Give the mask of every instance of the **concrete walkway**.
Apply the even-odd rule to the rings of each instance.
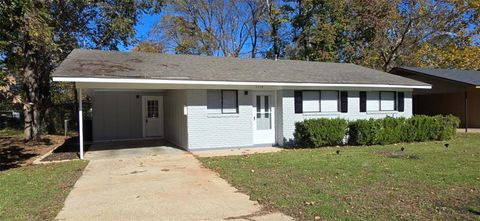
[[[237,148],[217,149],[201,150],[197,150],[189,151],[193,154],[199,157],[213,157],[224,156],[245,155],[263,153],[271,153],[283,151],[283,149],[282,148],[274,147],[244,147],[242,148]]]
[[[268,211],[264,209],[256,202],[250,200],[248,195],[241,193],[212,171],[202,167],[200,163],[192,154],[169,147],[157,147],[156,149],[142,152],[141,149],[131,150],[106,150],[92,152],[86,155],[90,162],[81,178],[77,182],[66,200],[64,207],[57,216],[57,220],[293,220],[281,213]],[[109,155],[108,151],[113,151]]]

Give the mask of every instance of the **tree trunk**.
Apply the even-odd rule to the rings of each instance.
[[[24,130],[25,140],[36,140],[40,138],[40,126],[41,124],[40,119],[40,115],[38,97],[38,86],[35,75],[34,71],[30,67],[32,66],[29,64],[27,64],[23,71],[23,75],[25,86],[24,84],[25,90],[25,100],[23,109],[24,111]]]

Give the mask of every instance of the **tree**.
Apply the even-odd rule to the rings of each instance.
[[[6,70],[20,81],[23,93],[22,97],[25,121],[25,136],[27,140],[40,138],[42,120],[48,118],[48,111],[51,103],[50,96],[50,75],[53,69],[73,48],[77,48],[80,42],[85,42],[86,46],[91,48],[117,50],[119,44],[129,45],[133,40],[135,32],[134,27],[141,13],[153,13],[158,12],[162,2],[151,0],[131,0],[127,1],[115,0],[106,1],[98,0],[73,0],[69,1],[55,0],[51,1],[41,0],[19,0],[7,1],[1,0],[0,5],[0,19],[5,22],[0,23],[0,50],[2,62]]]
[[[249,14],[249,29],[248,27],[251,46],[251,58],[255,58],[258,52],[257,48],[260,40],[264,41],[265,34],[262,28],[262,23],[266,21],[267,11],[267,6],[268,0],[245,0],[245,3],[248,8]]]
[[[314,15],[319,6],[319,0],[289,0],[286,2],[290,2],[294,5],[290,7],[286,7],[286,10],[292,14],[290,22],[293,29],[294,50],[291,50],[290,58],[297,59],[310,60],[311,50],[311,43],[310,39],[312,34],[312,30],[314,26],[313,13]]]
[[[156,53],[163,53],[164,49],[164,46],[161,44],[148,41],[143,41],[145,42],[141,42],[135,46],[132,50],[132,52],[139,52]]]
[[[280,33],[282,27],[284,23],[288,22],[288,17],[286,14],[286,8],[279,5],[279,1],[273,0],[265,0],[266,2],[268,17],[268,23],[269,27],[268,36],[272,45],[271,50],[271,56],[275,61],[281,56],[282,41],[282,37]],[[268,53],[267,56],[268,58]]]
[[[173,0],[167,7],[168,12],[164,15],[153,29],[150,38],[156,42],[160,42],[166,46],[166,50],[172,52],[180,54],[191,54],[215,56],[223,56],[236,57],[248,54],[254,58],[259,50],[258,40],[261,40],[263,34],[260,26],[263,22],[265,10],[265,6],[263,2],[259,0],[241,0],[237,1],[229,0]]]
[[[468,8],[460,7],[451,1],[447,0],[429,1],[431,0],[397,0],[391,2],[392,6],[389,7],[388,16],[383,19],[384,24],[379,26],[375,37],[372,41],[362,64],[385,71],[389,71],[393,66],[400,66],[409,62],[416,50],[420,49],[422,45],[444,36],[455,36],[454,38],[459,39],[463,38],[467,39],[471,37],[472,33],[466,33],[467,28],[472,21],[466,14]]]
[[[441,68],[450,69],[480,70],[480,47],[476,46],[468,46],[461,48],[454,44],[450,44],[450,45],[439,48],[437,47],[433,47],[429,44],[424,44],[415,54],[413,61],[415,61],[412,65],[423,67]]]

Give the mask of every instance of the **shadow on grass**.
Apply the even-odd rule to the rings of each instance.
[[[37,154],[25,152],[25,148],[16,145],[13,145],[9,146],[0,148],[0,171],[8,170],[9,169],[13,168],[20,167],[23,162],[35,156],[37,156]]]

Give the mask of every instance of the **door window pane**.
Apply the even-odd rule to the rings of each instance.
[[[257,114],[256,124],[257,130],[266,130],[271,129],[271,108],[269,104],[269,96],[256,96],[257,110]]]
[[[261,118],[261,96],[256,96],[256,112],[257,118]]]
[[[270,111],[269,100],[268,101],[269,97],[270,96],[266,96],[264,97],[265,101],[265,117],[267,118],[271,117],[268,115],[270,115]]]
[[[158,100],[148,100],[147,103],[147,117],[150,118],[158,118],[159,114],[158,105]]]

